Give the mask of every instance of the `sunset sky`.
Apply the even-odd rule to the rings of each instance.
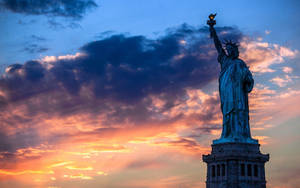
[[[300,0],[245,0],[241,1],[167,0],[29,0],[0,0],[0,188],[78,188],[82,187],[101,188],[205,188],[206,164],[202,162],[202,155],[210,152],[212,140],[220,137],[222,120],[218,90],[218,76],[220,68],[206,22],[210,13],[217,13],[217,21],[216,30],[221,40],[230,39],[240,44],[240,58],[246,62],[253,74],[255,81],[254,89],[249,96],[250,104],[250,124],[252,136],[260,141],[262,153],[270,153],[270,160],[266,165],[267,186],[271,188],[296,188],[300,183],[300,134]]]

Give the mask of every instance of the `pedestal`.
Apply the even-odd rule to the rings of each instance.
[[[266,188],[265,171],[265,164],[269,159],[269,154],[262,154],[259,149],[260,145],[253,143],[245,143],[229,142],[227,143],[220,143],[212,145],[212,150],[211,154],[203,155],[203,161],[207,163],[207,172],[206,187],[209,188]]]

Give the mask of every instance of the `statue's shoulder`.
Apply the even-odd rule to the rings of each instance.
[[[223,63],[223,62],[228,60],[228,57],[224,51],[222,51],[218,56],[217,60],[218,58],[218,62]]]
[[[237,62],[245,64],[245,63],[242,59],[238,58],[236,60]]]
[[[246,63],[241,59],[237,58],[239,59],[236,59],[237,63],[239,63],[239,65],[247,67]]]

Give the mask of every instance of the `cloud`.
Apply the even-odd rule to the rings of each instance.
[[[288,83],[292,81],[291,77],[287,75],[283,76],[285,77],[276,77],[271,79],[270,81],[279,86],[279,87],[283,87],[287,85]]]
[[[34,0],[36,1],[28,0],[1,0],[0,3],[0,7],[4,9],[8,10],[12,12],[24,14],[29,15],[44,15],[56,17],[64,17],[68,18],[81,19],[83,16],[87,11],[88,10],[92,8],[97,7],[97,4],[93,1],[95,0],[58,0],[54,1],[50,0]]]
[[[299,51],[288,48],[287,47],[276,44],[248,39],[249,38],[245,37],[240,44],[241,44],[242,49],[241,58],[242,59],[250,65],[250,70],[254,72],[255,73],[261,73],[259,74],[270,72],[275,72],[275,70],[272,66],[276,64],[280,64],[285,62],[285,59],[291,59],[296,58]]]
[[[164,141],[159,141],[155,143],[166,147],[178,149],[176,150],[184,153],[188,153],[193,155],[197,155],[201,156],[203,153],[208,151],[210,149],[203,146],[202,146],[193,139],[189,138],[178,138],[174,140]]]
[[[35,35],[31,35],[31,39],[37,41],[46,41],[47,39],[43,37]]]
[[[58,30],[68,28],[74,29],[79,28],[81,28],[81,26],[77,21],[79,20],[72,20],[72,22],[69,22],[65,24],[60,21],[58,21],[58,20],[54,18],[49,18],[51,19],[48,19],[47,23],[49,24],[49,28],[56,30]]]
[[[273,90],[266,86],[258,84],[249,95],[250,115],[250,122],[252,130],[261,130],[271,128],[279,125],[290,119],[294,118],[300,115],[298,110],[300,95],[300,91],[295,89],[288,88],[281,91]]]
[[[283,72],[288,73],[292,73],[293,72],[293,68],[289,67],[283,67],[282,70]]]
[[[94,179],[92,177],[85,175],[81,173],[80,174],[70,175],[64,175],[65,178],[77,179],[88,180]]]
[[[218,107],[217,95],[209,96],[199,90],[217,78],[219,70],[215,50],[208,36],[207,28],[194,28],[183,24],[181,27],[168,30],[166,34],[156,39],[149,39],[143,36],[112,35],[84,45],[77,54],[54,57],[49,55],[37,60],[28,61],[23,64],[14,64],[7,67],[5,72],[0,79],[0,101],[1,141],[0,148],[3,167],[9,169],[17,167],[20,172],[30,169],[37,160],[41,161],[43,167],[36,164],[37,171],[58,163],[57,156],[66,156],[58,159],[65,161],[76,161],[71,164],[55,167],[58,172],[66,166],[78,167],[92,167],[96,171],[103,170],[109,174],[108,167],[98,169],[92,164],[77,164],[78,160],[106,155],[116,155],[129,154],[136,151],[130,144],[137,145],[141,142],[149,142],[149,147],[170,147],[172,152],[181,150],[190,156],[194,150],[199,155],[203,150],[201,145],[189,138],[185,140],[172,140],[168,143],[158,143],[159,139],[172,135],[176,136],[176,128],[182,126],[197,126],[205,122],[210,123],[215,117],[215,111]],[[239,41],[242,35],[236,28],[217,28],[228,32],[221,37],[229,37]],[[86,176],[65,174],[67,179],[82,178]],[[127,160],[117,168],[126,167]],[[201,109],[196,108],[196,104],[202,104]],[[39,148],[44,144],[51,148]],[[95,174],[86,174],[91,178]],[[208,108],[209,104],[214,107]],[[38,40],[42,38],[34,37]],[[196,133],[201,134],[201,130]],[[182,40],[186,41],[183,45]]]
[[[12,176],[16,175],[29,174],[53,174],[53,171],[45,171],[47,172],[41,171],[28,170],[24,171],[16,172],[5,171],[0,169],[0,174],[9,175],[14,175]]]
[[[70,166],[66,166],[65,168],[70,170],[74,170],[87,171],[93,170],[93,167],[84,167]]]
[[[0,147],[0,152],[6,151],[8,152],[12,152],[16,151],[17,148],[24,148],[32,146],[36,146],[36,144],[40,142],[40,139],[36,129],[30,128],[28,128],[28,130],[23,132],[22,130],[17,130],[13,135],[9,135],[3,130],[0,131],[1,138],[0,139],[1,142]]]
[[[161,131],[158,127],[164,125],[166,131],[172,126],[192,127],[195,131],[191,137],[201,137],[201,134],[217,134],[220,130],[221,116],[218,93],[207,94],[200,90],[218,77],[219,69],[216,59],[216,51],[208,34],[207,28],[196,28],[184,24],[179,27],[166,30],[166,34],[155,39],[149,39],[143,36],[135,36],[115,35],[104,37],[99,40],[91,42],[80,48],[79,52],[73,55],[55,56],[46,56],[42,59],[29,61],[22,64],[9,65],[0,80],[0,102],[2,127],[5,140],[0,148],[5,151],[9,147],[11,152],[21,147],[48,142],[59,142],[67,138],[79,138],[92,139],[96,136],[132,136],[136,133],[140,133],[153,127],[156,131],[150,131],[146,133],[152,136]],[[235,41],[244,40],[244,36],[237,28],[224,27],[217,28],[221,39],[230,38]],[[268,45],[250,43],[250,51],[256,48],[262,49],[262,53],[268,53]],[[18,134],[18,130],[23,130],[18,142],[12,138]],[[27,141],[28,145],[21,144],[24,139],[32,138],[32,141]],[[49,126],[47,134],[41,131],[45,126]],[[37,36],[31,36],[37,40],[44,40],[44,38]],[[131,134],[123,133],[130,127]],[[286,48],[282,53],[291,55]],[[248,52],[249,45],[243,49]],[[44,134],[41,140],[39,134]],[[30,136],[33,132],[36,136]],[[138,127],[142,128],[134,130]]]
[[[44,47],[37,44],[31,44],[29,45],[28,45],[22,50],[29,53],[43,53],[49,50],[49,48]]]
[[[35,35],[30,35],[32,36],[28,37],[28,41],[23,45],[26,47],[23,47],[22,51],[26,51],[25,52],[33,54],[34,53],[43,53],[48,51],[50,49],[48,48],[43,44],[47,39],[43,37]]]
[[[166,161],[161,161],[158,159],[151,159],[153,160],[147,159],[149,160],[145,159],[143,159],[141,160],[133,161],[128,164],[127,167],[129,169],[152,169],[161,168],[165,166],[166,166]]]
[[[81,48],[80,54],[86,55],[65,56],[71,58],[54,58],[50,63],[49,56],[39,61],[35,60],[9,66],[0,81],[0,88],[6,99],[7,103],[16,104],[20,102],[26,105],[32,114],[45,112],[45,113],[62,115],[79,111],[83,109],[97,113],[104,109],[112,121],[123,121],[128,120],[137,122],[148,115],[147,104],[151,104],[151,100],[146,97],[153,96],[166,101],[161,110],[166,110],[172,107],[185,93],[185,88],[200,88],[217,77],[218,67],[210,40],[202,36],[208,34],[198,29],[183,27],[174,31],[170,31],[167,35],[155,40],[148,39],[142,36],[129,37],[122,35],[117,35],[87,44]],[[184,37],[191,44],[182,46],[180,42]],[[203,35],[193,42],[191,38],[197,35]],[[236,34],[227,34],[238,39],[240,36]],[[236,32],[233,28],[225,28],[225,30]],[[213,55],[202,57],[202,55],[208,53]]]
[[[216,60],[217,54],[209,35],[207,28],[195,28],[185,24],[177,28],[169,29],[166,34],[155,39],[150,39],[143,36],[110,35],[84,45],[76,54],[68,54],[61,56],[46,56],[40,59],[8,66],[0,79],[0,144],[0,154],[2,170],[6,173],[20,172],[26,182],[26,175],[38,175],[22,172],[39,171],[47,172],[51,170],[55,171],[55,180],[49,179],[44,181],[72,181],[82,179],[97,179],[104,172],[110,175],[100,178],[108,178],[119,173],[125,173],[132,169],[138,173],[152,168],[169,169],[172,165],[164,160],[167,155],[167,161],[173,156],[172,163],[185,157],[189,160],[209,151],[208,141],[220,135],[222,121],[216,82],[220,68]],[[293,113],[298,114],[296,102],[300,91],[278,93],[259,84],[250,95],[251,117],[259,120],[252,127],[261,128],[264,121],[270,121],[269,117],[273,112],[264,110],[274,104],[274,100],[290,98],[286,95],[293,96],[293,100],[287,105],[294,104]],[[221,38],[230,38],[235,41],[246,40],[243,34],[235,28],[217,28]],[[241,54],[258,48],[262,55],[275,53],[279,59],[280,54],[289,54],[278,50],[273,51],[265,44],[256,44],[251,48],[241,45]],[[259,56],[253,56],[250,66],[259,66],[267,61],[260,61]],[[259,118],[257,111],[266,111]],[[37,41],[43,41],[42,37],[34,36]],[[270,69],[271,63],[264,67]],[[157,156],[164,156],[157,161]],[[144,158],[150,154],[152,158]],[[183,177],[183,181],[189,181]]]

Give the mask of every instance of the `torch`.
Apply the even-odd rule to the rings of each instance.
[[[207,20],[207,24],[210,26],[214,26],[216,24],[216,20],[214,20],[214,19],[217,14],[211,14],[207,17],[209,17],[209,20]]]
[[[214,20],[214,19],[217,14],[215,13],[216,14],[211,14],[207,17],[209,17],[209,20],[207,20],[207,23],[212,29],[215,24],[216,24],[216,20]],[[212,39],[212,33],[211,31],[210,36]]]

